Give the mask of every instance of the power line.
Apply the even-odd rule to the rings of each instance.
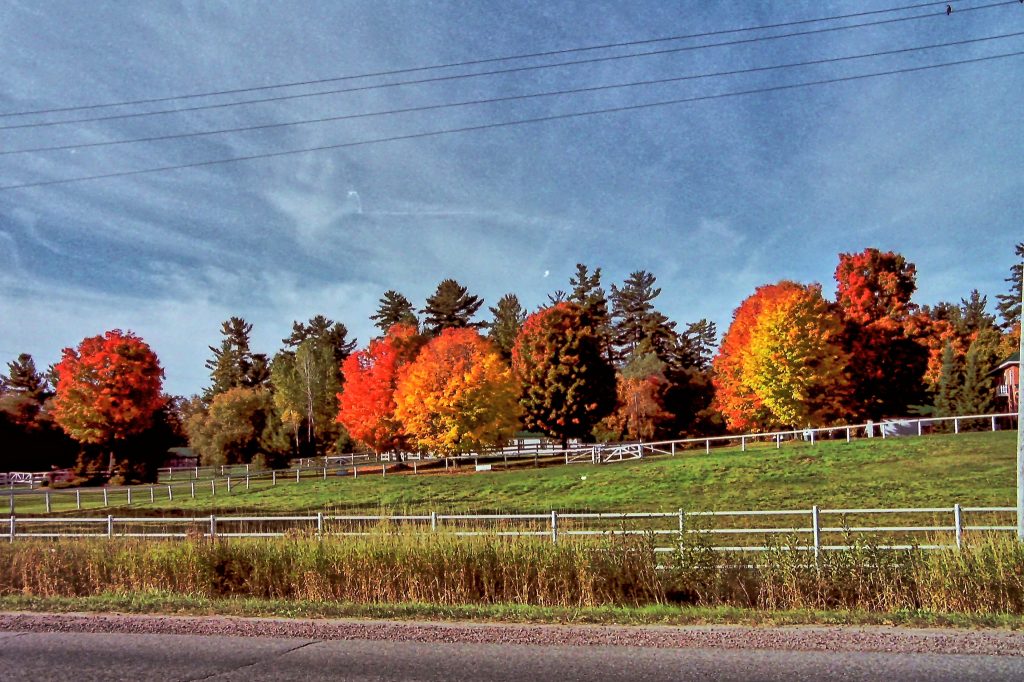
[[[880,72],[768,87],[719,94],[707,95],[563,114],[430,131],[350,142],[256,154],[236,157],[69,178],[0,186],[0,191],[66,184],[93,180],[106,179],[217,165],[315,152],[440,136],[461,133],[578,118],[603,114],[633,111],[677,104],[700,102],[756,94],[782,91],[814,86],[861,80],[885,76],[918,72],[953,66],[984,62],[1024,55],[1024,51],[1013,52],[915,67],[909,67]]]
[[[522,59],[554,56],[582,52],[709,37],[737,33],[771,29],[904,11],[945,4],[945,0],[920,3],[898,7],[756,26],[726,29],[690,34],[670,36],[580,47],[558,49],[540,52],[478,59],[349,75],[265,85],[203,92],[190,94],[158,97],[96,104],[0,113],[0,117],[10,117],[157,103],[178,100],[267,90],[287,87],[304,86],[364,78],[388,76],[442,69],[471,66]]]
[[[832,63],[908,53],[1018,37],[1024,35],[1024,30],[1013,33],[869,53],[726,71],[569,89],[418,106],[380,111],[360,113],[203,131],[198,131],[107,141],[10,150],[0,150],[0,156],[6,155],[80,149],[159,141],[288,127],[442,109],[584,93],[678,82]]]
[[[252,104],[264,103],[404,86],[450,81],[579,65],[678,53],[720,47],[745,44],[897,23],[945,16],[944,12],[939,14],[931,13],[846,25],[729,41],[627,54],[592,58],[539,65],[534,65],[464,74],[458,74],[322,91],[243,100],[238,101],[161,110],[69,119],[58,121],[23,123],[0,126],[0,130],[22,129],[135,118],[227,108]],[[1019,0],[1003,0],[985,5],[962,9],[960,13],[994,8],[1011,4],[1019,4]]]

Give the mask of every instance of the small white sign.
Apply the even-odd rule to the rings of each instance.
[[[493,468],[491,464],[477,464],[475,467],[476,471],[489,471]]]

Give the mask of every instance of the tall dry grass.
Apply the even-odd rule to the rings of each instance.
[[[637,536],[594,539],[565,538],[554,544],[541,538],[457,537],[442,533],[427,535],[383,530],[367,537],[290,537],[286,538],[176,541],[81,539],[55,542],[26,540],[0,546],[0,593],[60,597],[159,592],[202,597],[253,597],[280,600],[336,601],[357,604],[393,603],[468,604],[516,604],[565,607],[675,603],[769,609],[858,610],[875,612],[924,611],[948,613],[1024,613],[1024,546],[1011,538],[971,537],[962,551],[889,551],[867,542],[856,543],[850,551],[824,552],[817,558],[805,548],[777,546],[765,553],[723,553],[693,542],[683,543],[675,555],[654,554],[651,539]]]
[[[570,607],[647,604],[662,601],[661,583],[647,544],[641,539],[616,538],[599,544],[562,542],[556,545],[535,538],[513,540],[490,536],[462,538],[446,535],[427,536],[401,533],[383,533],[366,537],[317,539],[308,537],[224,541],[192,540],[175,542],[78,540],[56,542],[24,541],[0,547],[0,592],[47,596],[80,596],[157,590],[193,596],[248,596],[273,599],[332,600],[354,603],[521,604]]]
[[[962,550],[885,550],[870,540],[851,541],[851,550],[822,552],[819,557],[802,545],[775,545],[766,552],[741,555],[720,553],[698,544],[683,544],[665,577],[666,593],[670,599],[704,605],[724,605],[770,609],[833,609],[887,612],[914,610],[962,613],[1024,613],[1024,545],[1010,537],[981,536],[968,538]]]

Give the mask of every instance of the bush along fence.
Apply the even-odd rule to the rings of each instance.
[[[279,516],[229,516],[133,517],[112,516],[78,517],[9,517],[1,535],[11,542],[36,539],[90,538],[111,539],[117,538],[164,539],[202,538],[213,539],[324,536],[353,537],[385,534],[444,535],[455,537],[544,538],[556,543],[565,538],[580,539],[622,536],[650,537],[655,554],[676,552],[681,542],[693,539],[712,552],[764,552],[781,549],[819,553],[852,549],[860,542],[869,541],[879,550],[941,550],[962,548],[966,536],[1007,535],[1015,531],[1015,507],[965,507],[958,504],[946,507],[885,509],[831,509],[815,506],[809,509],[745,511],[591,512],[552,512],[537,514],[482,514],[340,515],[323,513]]]

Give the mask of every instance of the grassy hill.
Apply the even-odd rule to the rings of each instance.
[[[1012,506],[1015,501],[1015,474],[1016,432],[984,432],[896,439],[787,444],[777,451],[773,445],[752,447],[743,453],[737,448],[691,451],[679,456],[613,464],[560,466],[477,473],[465,472],[331,478],[250,490],[237,486],[232,493],[192,500],[177,494],[174,500],[133,506],[156,513],[179,511],[198,513],[268,512],[277,513],[330,509],[351,512],[524,512],[601,510],[612,511],[775,509],[822,507],[885,507],[950,506],[958,502],[967,506]]]

